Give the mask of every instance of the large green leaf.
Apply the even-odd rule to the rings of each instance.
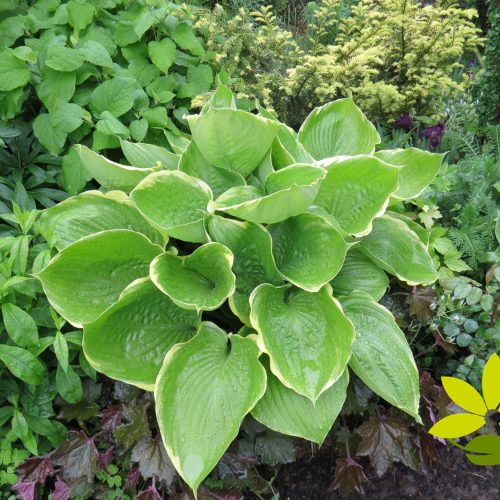
[[[401,167],[399,173],[399,189],[394,193],[394,197],[401,199],[410,199],[415,197],[422,193],[425,188],[431,183],[438,173],[444,155],[421,150],[414,148],[400,149],[378,151],[375,156],[390,164]]]
[[[38,221],[39,231],[49,244],[61,250],[70,244],[88,235],[111,229],[129,229],[144,234],[153,242],[163,245],[166,239],[148,223],[129,200],[125,193],[118,191],[113,191],[103,194],[98,191],[89,191],[70,198],[44,211]]]
[[[209,211],[221,211],[242,219],[258,223],[274,223],[282,221],[292,216],[298,215],[306,210],[317,195],[321,183],[327,172],[322,168],[309,165],[295,164],[268,175],[265,184],[265,191],[253,186],[246,186],[231,188],[209,205]]]
[[[243,323],[250,325],[250,311],[249,298],[252,291],[262,283],[281,284],[283,281],[277,269],[272,253],[272,245],[270,235],[262,226],[252,223],[223,218],[215,215],[207,216],[207,230],[212,239],[223,244],[230,249],[234,256],[233,271],[236,277],[236,288],[233,295],[229,299],[229,304],[232,311]]]
[[[188,309],[196,309],[197,311],[218,309],[226,299],[232,295],[235,289],[235,277],[231,270],[233,262],[233,255],[229,249],[220,243],[208,243],[197,248],[192,254],[182,257],[175,256],[170,253],[165,253],[155,258],[151,265],[150,272],[151,279],[158,288],[172,299],[178,306]]]
[[[336,382],[344,371],[351,356],[351,345],[354,340],[355,334],[353,325],[344,315],[339,303],[331,296],[331,288],[327,285],[317,292],[312,293],[287,286],[278,287],[268,284],[262,284],[254,290],[250,298],[251,312],[250,318],[252,325],[258,332],[261,349],[269,355],[271,370],[285,386],[306,397],[315,403],[319,396]]]
[[[403,333],[397,325],[394,318],[390,312],[367,295],[361,292],[355,292],[341,300],[346,315],[353,322],[356,332],[356,339],[352,347],[352,356],[349,365],[360,379],[377,394],[390,403],[413,416],[416,420],[421,421],[418,414],[419,404],[419,374],[411,350]]]
[[[203,479],[210,473],[238,433],[241,422],[265,392],[266,382],[265,370],[258,360],[260,353],[253,336],[244,338],[237,335],[228,336],[213,323],[202,323],[198,334],[188,342],[174,347],[167,355],[157,380],[155,391],[156,413],[163,441],[174,466],[190,487],[195,491]]]
[[[134,143],[124,140],[120,142],[122,150],[127,160],[132,166],[142,168],[152,168],[160,164],[163,169],[176,170],[179,163],[179,155],[173,153],[164,148],[152,144],[140,143]]]
[[[237,172],[214,166],[209,164],[202,155],[194,141],[191,141],[181,157],[179,164],[179,170],[200,179],[209,185],[216,197],[222,194],[230,188],[238,186],[243,186],[246,184],[243,176]]]
[[[269,226],[268,230],[272,237],[273,253],[278,269],[288,281],[307,291],[313,292],[317,291],[327,283],[340,271],[347,251],[349,247],[337,230],[322,217],[313,213],[304,213],[297,216],[289,218],[282,222]]]
[[[250,174],[262,160],[271,146],[279,127],[278,123],[244,111],[224,108],[212,108],[202,114],[189,116],[188,119],[193,139],[204,157],[209,164],[237,172],[244,176]]]
[[[119,230],[105,231],[88,236],[73,243],[57,254],[41,272],[36,275],[41,281],[47,298],[57,312],[75,326],[92,322],[109,306],[117,301],[123,290],[134,280],[148,275],[150,262],[163,251],[161,247],[151,243],[144,235],[128,230]]]
[[[85,146],[78,145],[76,150],[84,167],[96,180],[102,186],[107,189],[117,189],[129,192],[140,182],[150,174],[160,170],[160,166],[149,168],[140,168],[119,164],[105,158]]]
[[[370,230],[373,219],[383,214],[388,204],[390,196],[398,189],[398,182],[399,168],[390,165],[372,156],[361,155],[353,158],[334,158],[319,163],[329,171],[322,184],[314,203],[335,217],[343,230],[350,234],[357,235],[367,234]]]
[[[432,284],[438,277],[431,257],[426,247],[415,233],[401,220],[385,215],[373,221],[373,228],[371,233],[363,238],[358,248],[374,262],[386,271],[411,285],[422,284]]]
[[[199,322],[199,315],[195,312],[179,308],[148,279],[139,279],[126,288],[117,302],[110,307],[95,321],[84,326],[83,347],[87,359],[94,368],[109,377],[152,390],[165,356],[172,346],[180,342],[187,341],[195,335]]]
[[[206,212],[208,203],[212,200],[212,193],[209,187],[204,182],[181,171],[162,171],[153,174],[142,181],[132,192],[130,196],[143,215],[163,229],[172,237],[186,241],[204,243],[207,239],[203,223],[204,212]]]
[[[346,155],[373,154],[376,144],[380,143],[380,137],[375,128],[350,98],[344,98],[329,103],[312,111],[302,125],[299,131],[298,138],[308,152],[317,160],[340,155]]]
[[[270,429],[285,434],[300,437],[317,443],[321,445],[340,412],[346,398],[349,375],[347,368],[334,385],[329,388],[319,397],[314,405],[309,399],[298,394],[281,383],[268,368],[267,373],[267,388],[265,393],[252,411],[252,416]]]
[[[333,292],[336,296],[347,295],[354,291],[359,291],[367,293],[376,301],[380,300],[384,295],[389,285],[389,280],[385,272],[367,257],[354,248],[348,252],[345,259],[341,270],[335,277],[331,283]]]

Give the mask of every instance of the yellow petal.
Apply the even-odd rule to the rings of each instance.
[[[482,388],[484,399],[489,410],[493,410],[498,408],[500,404],[500,357],[494,352],[486,364],[484,370],[482,380]]]
[[[448,416],[442,419],[433,426],[429,431],[429,433],[435,436],[443,438],[458,438],[472,433],[482,427],[486,423],[484,417],[466,413],[460,413]]]
[[[466,382],[457,378],[451,377],[442,377],[441,381],[446,392],[455,403],[466,411],[479,415],[485,415],[488,411],[485,403],[478,391],[476,389]]]

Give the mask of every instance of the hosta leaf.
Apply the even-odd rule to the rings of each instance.
[[[160,164],[163,169],[176,170],[179,163],[179,155],[172,153],[166,149],[152,144],[138,143],[134,143],[124,140],[121,143],[121,147],[124,154],[129,163],[133,166],[141,168],[152,168]]]
[[[347,251],[349,247],[337,230],[322,217],[313,213],[305,213],[289,218],[282,222],[269,226],[268,230],[271,235],[273,244],[273,253],[278,269],[288,281],[307,291],[314,292],[319,290],[335,276],[341,268]]]
[[[160,170],[160,166],[149,168],[140,168],[119,164],[105,158],[83,145],[77,145],[77,151],[81,161],[86,170],[106,189],[117,189],[129,192],[138,184],[150,174]]]
[[[321,181],[326,174],[325,170],[319,167],[296,164],[272,173],[267,177],[265,184],[265,192],[253,186],[236,187],[228,190],[208,206],[210,211],[221,211],[242,219],[258,223],[275,223],[304,212],[316,197]]]
[[[197,248],[192,254],[182,257],[175,256],[169,253],[165,253],[155,258],[151,265],[150,272],[151,279],[158,288],[167,295],[179,306],[187,309],[206,310],[214,310],[221,306],[224,301],[233,294],[235,287],[235,277],[231,270],[233,262],[233,255],[229,249],[220,243],[208,243]]]
[[[203,222],[204,213],[207,209],[207,205],[212,198],[212,193],[210,189],[203,181],[179,171],[161,171],[151,175],[140,183],[132,192],[130,196],[142,214],[166,231],[171,236],[186,241],[203,243],[207,240]]]
[[[360,379],[372,390],[388,402],[413,416],[416,420],[421,421],[418,414],[419,402],[419,376],[411,350],[402,331],[398,327],[392,314],[366,294],[359,292],[355,292],[341,300],[345,313],[354,325],[356,332],[356,339],[352,347],[352,356],[349,365]]]
[[[370,232],[373,219],[383,214],[388,204],[391,194],[396,191],[398,184],[398,169],[372,156],[358,156],[353,158],[339,158],[329,159],[319,163],[327,169],[328,173],[321,185],[318,195],[314,203],[336,218],[338,222],[347,233],[355,235],[362,235]]]
[[[422,284],[432,284],[438,277],[431,257],[426,247],[412,230],[401,220],[386,215],[374,220],[372,232],[363,238],[358,248],[374,262],[386,271],[411,285]]]
[[[194,141],[190,141],[189,145],[182,155],[179,164],[179,169],[187,174],[198,178],[205,182],[213,190],[214,196],[218,196],[233,187],[246,185],[245,180],[242,175],[234,171],[210,165],[201,154]]]
[[[389,280],[384,271],[359,251],[354,248],[347,253],[342,268],[332,281],[331,284],[333,291],[336,296],[347,295],[354,291],[359,291],[367,293],[376,301],[380,300],[384,295],[389,285]]]
[[[349,377],[347,368],[337,382],[323,393],[317,400],[314,406],[308,398],[298,394],[281,383],[278,378],[273,375],[271,371],[267,369],[267,388],[265,394],[252,411],[252,416],[267,427],[278,432],[307,439],[321,445],[341,410],[347,395],[347,388]]]
[[[380,143],[380,137],[375,128],[350,98],[343,98],[332,102],[313,110],[301,126],[298,136],[299,140],[310,154],[317,160],[340,155],[348,155],[373,154],[376,144]]]
[[[209,164],[234,171],[244,176],[250,174],[262,160],[271,146],[279,126],[276,122],[254,115],[245,111],[222,108],[213,108],[208,110],[204,114],[189,116],[188,119],[193,139],[203,156]]]
[[[47,371],[45,365],[30,352],[19,347],[0,344],[0,361],[4,363],[8,370],[16,377],[29,384],[37,385],[41,383],[44,378],[47,377]]]
[[[310,163],[314,161],[313,157],[305,150],[304,146],[300,143],[296,132],[292,129],[284,124],[281,123],[278,131],[277,138],[282,146],[291,157],[293,159],[293,163]]]
[[[122,291],[134,280],[148,275],[150,263],[154,257],[162,252],[161,246],[152,244],[144,235],[128,230],[109,230],[88,236],[71,244],[54,257],[42,271],[36,275],[41,281],[47,298],[56,311],[71,323],[77,326],[94,321],[104,310],[118,299]]]
[[[271,370],[285,386],[306,397],[315,403],[319,396],[336,382],[342,375],[351,356],[351,346],[355,336],[354,327],[343,313],[339,303],[332,297],[330,287],[326,286],[316,293],[312,293],[286,286],[278,287],[268,284],[262,284],[254,290],[250,298],[251,312],[250,316],[252,325],[258,332],[261,349],[269,355]]]
[[[198,313],[179,308],[148,279],[141,279],[133,283],[123,292],[118,301],[109,308],[95,321],[84,326],[83,348],[88,361],[98,371],[109,377],[152,390],[166,353],[177,343],[187,341],[195,335],[199,322]]]
[[[40,217],[38,224],[40,232],[50,245],[61,250],[70,244],[86,236],[99,232],[112,229],[129,229],[144,234],[153,242],[161,245],[165,243],[165,239],[149,224],[128,199],[125,193],[113,191],[103,194],[98,191],[88,191],[74,197],[69,198],[58,205],[44,211]]]
[[[191,488],[196,491],[201,482],[215,466],[233,439],[237,436],[241,422],[265,392],[266,382],[265,370],[258,360],[260,352],[252,336],[244,338],[237,335],[228,336],[212,323],[204,323],[195,337],[187,343],[178,345],[168,353],[157,380],[155,391],[156,412],[161,433],[167,451],[176,469]]]
[[[399,171],[399,189],[394,193],[394,197],[401,199],[410,199],[415,197],[422,193],[425,188],[431,183],[436,176],[440,168],[443,157],[443,155],[421,150],[414,148],[400,149],[379,151],[374,155],[389,164],[402,167]]]
[[[275,264],[271,248],[271,238],[268,232],[261,226],[248,222],[243,222],[212,215],[207,218],[207,229],[212,240],[222,243],[231,250],[234,256],[234,261],[232,269],[236,277],[236,288],[234,294],[229,299],[229,304],[234,314],[246,325],[250,325],[250,311],[249,298],[252,291],[262,283],[282,284],[282,280]]]

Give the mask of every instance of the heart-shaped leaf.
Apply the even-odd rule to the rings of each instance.
[[[98,371],[109,377],[153,391],[156,378],[161,368],[164,357],[173,345],[186,341],[195,336],[199,323],[199,315],[195,312],[179,308],[164,294],[156,288],[148,278],[137,280],[125,289],[118,301],[111,306],[95,321],[84,326],[83,348],[88,361]]]
[[[367,257],[353,247],[347,254],[343,264],[342,268],[332,281],[331,284],[333,291],[336,296],[347,295],[354,291],[359,291],[364,292],[371,296],[375,301],[379,301],[384,295],[389,285],[389,280],[385,272]]]
[[[282,279],[276,267],[271,248],[271,238],[268,232],[261,226],[248,222],[243,222],[212,215],[207,217],[207,229],[210,236],[213,240],[223,244],[230,249],[234,256],[233,271],[236,277],[236,287],[234,293],[229,299],[230,308],[233,312],[243,323],[250,325],[250,311],[249,298],[252,291],[262,283],[282,284]]]
[[[298,215],[306,210],[317,195],[321,183],[327,172],[322,168],[309,165],[295,164],[268,175],[265,184],[265,192],[253,186],[246,186],[231,188],[209,205],[209,211],[221,211],[242,219],[258,223],[274,223],[282,221],[292,216]]]
[[[262,160],[270,148],[279,128],[278,123],[242,110],[236,110],[225,108],[210,108],[204,114],[188,116],[188,120],[193,139],[203,156],[209,164],[234,171],[244,176],[250,174]]]
[[[144,234],[153,242],[163,245],[166,239],[149,224],[130,201],[125,193],[117,191],[113,191],[103,194],[98,191],[89,191],[70,198],[44,211],[41,216],[38,223],[40,232],[50,245],[60,250],[72,243],[86,236],[102,231],[114,229],[129,229]]]
[[[359,236],[370,232],[373,219],[383,214],[388,204],[390,197],[398,188],[398,182],[399,168],[390,165],[372,156],[358,156],[353,158],[337,158],[324,160],[318,163],[328,169],[328,173],[322,184],[314,203],[333,216],[347,233]]]
[[[295,217],[289,218],[282,222],[269,226],[268,230],[272,237],[273,253],[278,269],[288,281],[307,291],[314,292],[319,290],[335,276],[341,268],[347,251],[349,247],[337,230],[322,217],[313,213],[304,213]]]
[[[373,154],[376,144],[380,143],[380,137],[375,128],[350,98],[344,98],[329,103],[312,111],[302,125],[299,131],[298,138],[308,152],[317,160],[340,155],[348,155]]]
[[[314,405],[309,399],[296,393],[291,389],[283,385],[277,377],[268,369],[267,374],[267,388],[265,393],[252,411],[252,416],[260,422],[271,429],[281,433],[299,437],[315,442],[321,445],[340,412],[346,398],[349,378],[348,370],[328,389],[319,397]]]
[[[95,180],[103,187],[107,189],[116,189],[129,192],[140,182],[151,173],[160,170],[160,166],[149,168],[140,168],[119,164],[105,158],[83,145],[77,145],[76,150],[84,167]]]
[[[401,149],[379,151],[374,155],[387,163],[401,167],[399,173],[399,185],[398,190],[394,193],[394,197],[400,199],[409,199],[414,198],[423,192],[424,189],[431,183],[438,173],[444,155],[421,150],[415,148]]]
[[[341,300],[345,313],[354,325],[356,332],[356,339],[352,347],[352,356],[349,365],[359,378],[373,391],[391,404],[412,415],[420,423],[420,418],[418,413],[420,396],[419,389],[419,374],[411,350],[403,333],[398,327],[392,314],[366,294],[359,292],[355,292]]]
[[[212,189],[214,196],[218,196],[232,187],[243,186],[246,184],[243,176],[236,172],[211,165],[204,159],[194,141],[190,141],[189,145],[182,155],[179,165],[179,170],[204,181]]]
[[[204,214],[207,209],[207,205],[212,198],[212,193],[210,189],[203,181],[179,171],[161,171],[153,174],[142,181],[132,192],[130,196],[143,215],[163,229],[171,236],[184,241],[202,243],[207,241],[203,223]]]
[[[340,304],[331,296],[331,288],[327,285],[315,294],[287,286],[278,287],[268,284],[262,284],[254,290],[250,298],[251,312],[250,318],[252,325],[259,334],[259,342],[261,349],[269,355],[271,370],[285,386],[306,397],[315,403],[319,396],[336,382],[344,371],[351,356],[351,346],[355,336],[354,327],[343,313]]]
[[[358,248],[374,262],[386,271],[411,285],[424,284],[432,284],[438,277],[431,257],[426,247],[415,233],[401,220],[385,215],[373,221],[373,228],[370,234],[363,238]]]
[[[233,255],[229,249],[220,243],[208,243],[199,247],[191,255],[180,257],[167,253],[158,256],[151,264],[150,271],[151,279],[160,290],[167,295],[179,306],[187,309],[206,310],[214,310],[221,306],[224,301],[233,294],[235,287],[235,277],[231,270],[233,262]]]
[[[148,276],[150,262],[163,251],[161,247],[152,243],[144,235],[128,230],[110,230],[94,234],[81,239],[68,246],[53,258],[43,270],[36,275],[40,280],[48,300],[57,312],[72,324],[78,326],[95,321],[109,305],[117,301],[123,290],[134,280]]]
[[[176,346],[168,353],[156,383],[155,394],[157,419],[165,446],[174,466],[190,487],[195,491],[203,479],[210,473],[238,433],[241,422],[265,392],[266,382],[265,370],[258,360],[260,352],[252,336],[244,338],[237,335],[228,336],[213,323],[202,323],[198,334],[189,342]]]

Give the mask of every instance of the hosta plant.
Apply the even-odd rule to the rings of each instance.
[[[374,127],[350,99],[338,100],[313,111],[297,134],[263,110],[257,115],[236,108],[230,90],[221,85],[199,114],[187,118],[193,137],[173,162],[152,164],[143,158],[161,157],[161,149],[143,144],[122,143],[131,165],[116,164],[82,146],[78,151],[83,164],[104,189],[75,196],[42,213],[38,229],[58,252],[38,275],[52,307],[72,325],[83,328],[83,349],[92,367],[111,377],[155,392],[157,420],[169,456],[182,477],[195,491],[234,439],[245,416],[249,414],[273,430],[322,443],[344,403],[350,369],[385,400],[418,419],[418,374],[409,346],[390,312],[378,303],[389,283],[386,272],[411,285],[432,283],[437,276],[418,225],[386,210],[391,201],[416,197],[437,174],[442,157],[415,149],[374,152],[380,139]]]

